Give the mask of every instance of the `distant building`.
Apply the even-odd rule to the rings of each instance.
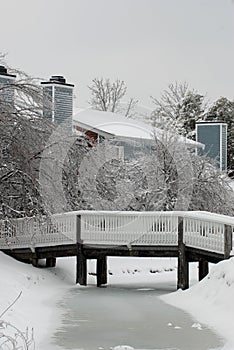
[[[86,136],[95,143],[101,143],[106,140],[113,145],[116,151],[116,158],[123,160],[128,160],[136,158],[145,154],[149,154],[154,144],[154,135],[156,134],[159,141],[162,140],[162,142],[166,140],[165,133],[162,129],[152,127],[151,125],[142,121],[135,120],[119,114],[111,112],[93,110],[91,109],[84,110],[79,110],[73,117],[73,127],[77,134]],[[187,139],[181,136],[180,135],[178,140],[186,145],[189,149],[193,150],[199,147],[203,147],[203,145],[192,140]]]
[[[0,66],[0,95],[1,109],[4,108],[3,101],[6,107],[12,107],[14,104],[14,85],[13,85],[16,78],[16,75],[9,74],[6,67],[2,66]]]
[[[43,115],[50,120],[58,125],[63,123],[67,125],[72,127],[73,103],[73,91],[74,85],[66,83],[66,79],[62,76],[52,76],[49,81],[41,82],[43,86],[44,105],[43,106]]]
[[[209,158],[215,159],[218,168],[223,171],[227,170],[227,124],[221,121],[213,120],[212,119],[196,123],[196,129],[197,141],[205,145],[204,149],[198,148],[198,154],[202,155],[207,154]]]

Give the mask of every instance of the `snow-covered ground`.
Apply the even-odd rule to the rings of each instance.
[[[109,263],[109,283],[118,285],[140,283],[147,288],[156,283],[154,278],[157,274],[157,283],[167,283],[168,294],[161,297],[165,301],[185,310],[191,313],[197,320],[210,326],[218,333],[228,341],[224,350],[234,350],[234,328],[233,324],[234,310],[233,296],[234,292],[234,258],[212,267],[211,273],[200,283],[194,283],[195,274],[197,273],[195,265],[192,266],[192,276],[194,285],[188,290],[175,292],[176,284],[176,259],[110,258]],[[37,269],[29,265],[18,262],[0,252],[0,277],[1,281],[0,296],[1,301],[0,310],[0,315],[7,309],[5,314],[0,316],[0,320],[6,321],[20,330],[25,331],[27,327],[34,329],[34,337],[37,350],[52,349],[56,348],[50,343],[50,337],[59,325],[61,316],[56,304],[70,288],[74,288],[75,274],[75,258],[58,259],[58,263],[56,268],[47,269],[43,268]],[[95,284],[95,276],[89,275],[89,283]],[[5,333],[10,332],[10,326],[0,332]],[[19,296],[18,300],[7,310],[10,304]],[[90,272],[94,272],[94,266],[90,263]]]
[[[227,343],[224,348],[226,350],[234,350],[234,258],[228,259],[230,260],[223,261],[218,264],[213,266],[210,273],[201,281],[185,291],[180,290],[176,292],[162,297],[163,300],[173,305],[183,309],[189,312],[199,321],[207,324],[226,339]]]

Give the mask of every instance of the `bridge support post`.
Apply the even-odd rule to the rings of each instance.
[[[199,267],[198,265],[199,273],[199,281],[201,281],[209,272],[209,268],[208,261],[201,259],[203,260],[199,260]]]
[[[77,255],[76,274],[76,283],[78,283],[81,285],[87,285],[87,260],[83,252],[83,245],[81,244],[77,244]]]
[[[186,249],[185,245],[183,241],[184,230],[183,223],[183,219],[182,217],[178,217],[178,266],[177,285],[177,289],[181,289],[183,290],[188,288],[189,286],[189,263],[186,254]]]
[[[101,287],[100,286],[107,283],[107,257],[105,256],[101,256],[97,258],[96,272],[97,278],[97,287]]]
[[[76,233],[77,247],[76,266],[76,283],[78,283],[81,285],[87,285],[87,260],[84,254],[83,247],[83,241],[81,237],[81,216],[79,215],[77,215],[76,222]]]
[[[55,267],[56,265],[56,258],[54,257],[48,257],[50,258],[46,258],[46,267]]]
[[[232,227],[233,226],[225,225],[224,238],[224,259],[228,259],[230,256],[230,255],[232,248]]]
[[[39,259],[37,258],[32,258],[31,261],[32,266],[37,267],[39,267]]]

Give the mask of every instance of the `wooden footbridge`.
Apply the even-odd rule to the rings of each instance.
[[[177,284],[178,288],[186,289],[189,285],[189,262],[197,261],[199,265],[199,281],[208,273],[208,262],[216,263],[231,256],[233,244],[232,237],[234,222],[232,217],[204,212],[143,212],[77,211],[53,215],[49,220],[33,218],[14,219],[10,221],[4,220],[0,221],[0,250],[22,261],[30,262],[37,267],[39,259],[46,259],[46,267],[55,267],[57,257],[76,256],[76,282],[82,285],[87,285],[87,259],[96,259],[97,287],[107,283],[107,256],[164,257],[178,257],[178,275]]]

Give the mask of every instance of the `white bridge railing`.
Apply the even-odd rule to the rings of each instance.
[[[6,220],[0,220],[0,249],[29,248],[33,249],[33,248],[41,246],[50,246],[77,243],[77,234],[76,236],[77,229],[77,215],[73,212],[68,212],[70,213],[56,214],[48,218],[35,218],[35,217]]]
[[[88,244],[96,244],[137,245],[176,245],[178,240],[177,235],[177,229],[178,223],[177,216],[172,213],[160,212],[150,212],[90,212],[81,215],[81,239]]]
[[[174,246],[178,245],[178,226],[179,218],[183,218],[183,242],[187,246],[224,254],[227,237],[227,226],[234,227],[234,218],[227,216],[203,212],[121,212],[99,211],[78,211],[53,215],[49,220],[32,218],[15,219],[8,221],[4,220],[0,221],[0,249],[31,248],[32,250],[36,247],[58,245],[75,244],[81,240],[83,244],[96,245],[106,245],[149,246]]]

